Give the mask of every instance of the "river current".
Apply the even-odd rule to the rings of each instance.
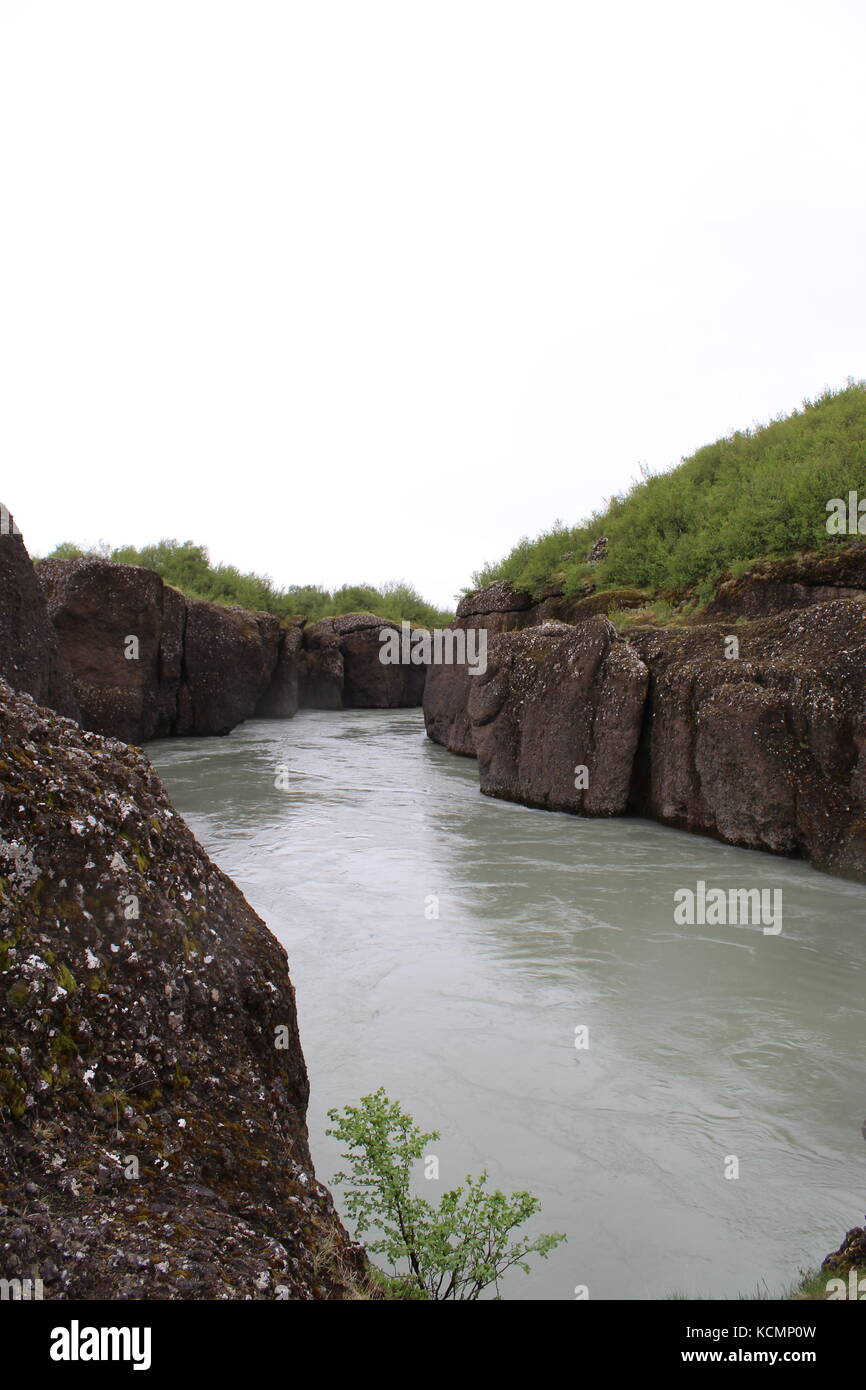
[[[292,721],[249,721],[224,739],[167,740],[148,747],[170,796],[210,855],[236,882],[288,951],[312,1093],[308,1121],[316,1173],[326,1184],[342,1164],[325,1115],[382,1085],[425,1129],[442,1131],[428,1151],[439,1159],[439,1180],[418,1175],[417,1191],[432,1200],[482,1168],[503,1190],[530,1189],[544,1206],[529,1230],[566,1232],[568,1243],[502,1283],[504,1298],[571,1300],[582,1285],[593,1299],[777,1295],[862,1220],[866,1202],[864,1023],[866,1019],[866,889],[783,859],[733,848],[636,818],[584,819],[536,811],[480,796],[475,761],[452,756],[426,739],[420,710],[303,711]],[[724,889],[781,889],[783,912],[778,934],[757,924],[677,925],[673,895],[700,882]]]

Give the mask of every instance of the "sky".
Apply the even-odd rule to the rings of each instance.
[[[661,471],[710,440],[780,415],[866,371],[866,12],[861,0],[639,0],[75,0],[0,0],[0,496],[38,555],[64,540],[144,544],[166,536],[206,543],[213,559],[270,574],[279,585],[407,581],[445,608],[478,568],[559,519],[574,524],[633,482],[642,464]]]

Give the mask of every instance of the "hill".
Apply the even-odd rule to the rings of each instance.
[[[590,575],[596,588],[642,588],[675,600],[691,597],[706,602],[722,573],[741,574],[757,560],[804,551],[820,551],[834,542],[828,530],[828,503],[857,489],[866,504],[866,382],[850,382],[844,389],[827,392],[791,414],[756,429],[739,431],[702,448],[667,472],[643,475],[627,493],[612,497],[604,509],[572,527],[559,522],[533,540],[525,536],[501,562],[485,565],[472,576],[472,590],[502,579],[537,595],[547,584],[562,584],[567,595],[582,592]],[[601,536],[608,538],[607,556],[593,567],[587,563],[587,553]],[[866,535],[866,515],[861,517],[862,531]]]

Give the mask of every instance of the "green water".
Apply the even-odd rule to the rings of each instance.
[[[382,1084],[426,1128],[441,1129],[439,1181],[417,1181],[431,1199],[482,1167],[504,1189],[530,1188],[544,1203],[536,1229],[565,1231],[569,1240],[529,1276],[511,1274],[502,1288],[506,1298],[570,1299],[585,1284],[591,1298],[655,1299],[673,1291],[717,1298],[753,1293],[759,1283],[775,1294],[837,1244],[866,1208],[864,1024],[866,889],[816,873],[803,864],[739,850],[636,819],[584,820],[530,810],[480,796],[474,762],[451,756],[425,739],[420,710],[304,712],[291,722],[248,722],[226,739],[174,740],[149,747],[175,805],[288,950],[312,1092],[308,1124],[318,1176],[327,1182],[340,1163],[324,1115]],[[715,887],[783,890],[782,933],[765,935],[760,926],[676,926],[673,893],[700,880]],[[589,1049],[575,1049],[575,1028],[589,1027]],[[739,1178],[724,1177],[728,1157],[739,1160]],[[274,787],[278,766],[286,766],[288,789]]]

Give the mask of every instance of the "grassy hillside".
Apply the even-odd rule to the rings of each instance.
[[[140,549],[130,546],[112,548],[106,544],[89,551],[71,542],[61,543],[47,558],[69,559],[86,554],[96,554],[116,562],[140,565],[158,572],[164,580],[190,597],[226,604],[237,604],[250,610],[270,612],[280,617],[303,614],[310,620],[353,612],[369,612],[398,622],[404,619],[421,626],[445,626],[453,616],[425,602],[413,587],[402,582],[394,582],[379,588],[368,585],[346,586],[331,592],[315,586],[294,586],[284,589],[276,588],[269,577],[239,570],[233,566],[212,564],[207,549],[190,541],[165,540]]]
[[[708,597],[716,578],[727,569],[739,574],[760,557],[822,548],[829,543],[827,502],[854,489],[866,499],[866,382],[851,382],[847,387],[804,403],[802,409],[758,429],[739,432],[702,448],[669,472],[645,476],[625,494],[611,498],[605,509],[572,528],[559,522],[534,540],[525,537],[504,559],[473,574],[472,589],[503,578],[532,592],[553,581],[564,581],[567,593],[577,592],[590,573],[598,588],[645,588],[669,597]],[[585,558],[592,543],[602,535],[609,537],[608,557],[590,572]]]

